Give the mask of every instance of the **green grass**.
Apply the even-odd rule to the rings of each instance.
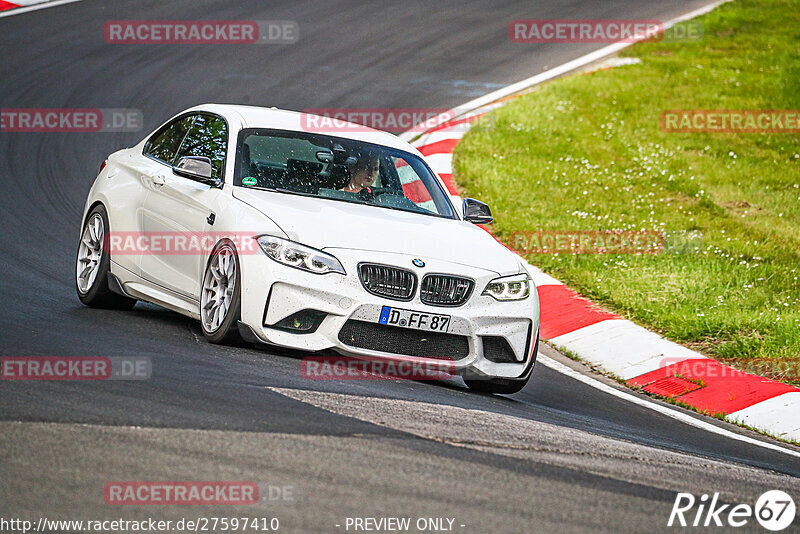
[[[658,128],[661,111],[675,109],[800,109],[800,0],[736,0],[698,19],[705,27],[703,40],[679,43],[647,42],[625,49],[621,55],[640,58],[642,63],[559,79],[515,100],[479,121],[456,148],[454,163],[455,178],[465,194],[490,203],[496,218],[493,233],[510,244],[511,232],[545,230],[658,230],[673,236],[694,236],[688,249],[653,255],[530,255],[529,260],[593,300],[678,342],[722,360],[741,364],[756,358],[800,360],[800,134],[667,133]],[[800,383],[797,377],[781,376],[784,381]]]

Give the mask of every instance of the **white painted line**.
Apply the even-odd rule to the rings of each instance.
[[[800,441],[800,392],[788,392],[732,413],[726,417],[730,420],[744,424],[786,439]]]
[[[654,411],[694,427],[732,439],[774,451],[781,452],[800,459],[800,451],[787,448],[771,443],[755,439],[748,436],[736,433],[720,427],[693,416],[671,408],[667,406],[650,401],[627,392],[617,389],[594,378],[583,374],[571,368],[544,355],[540,354],[537,359],[537,363],[540,363],[554,370],[610,395]]]
[[[602,368],[606,371],[626,380],[687,359],[705,359],[702,355],[664,338],[630,321],[622,319],[608,319],[556,337],[550,340],[554,344],[577,354],[583,359]]]
[[[558,66],[543,73],[536,75],[473,100],[454,108],[455,115],[458,116],[468,111],[488,104],[576,69],[615,53],[647,37],[643,34],[639,39],[623,42],[617,42],[605,47]],[[719,0],[712,3],[663,23],[663,29],[665,30],[682,21],[687,20],[706,13],[729,0]]]
[[[451,115],[457,117],[492,103],[499,99],[504,98],[594,62],[606,56],[614,54],[646,37],[642,35],[640,39],[627,42],[617,42],[553,68],[547,71],[530,77],[458,106],[451,110]],[[718,6],[730,0],[718,0],[712,3],[663,23],[664,31],[677,23],[706,13]],[[407,141],[415,137],[421,129],[415,128],[410,131],[398,136]]]
[[[0,18],[12,16],[43,9],[76,2],[81,0],[55,0],[50,2],[41,3],[24,7],[17,8],[6,11],[0,12]]]

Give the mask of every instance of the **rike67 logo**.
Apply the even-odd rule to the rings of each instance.
[[[736,528],[748,525],[753,518],[764,528],[771,531],[782,531],[788,527],[794,522],[796,514],[796,506],[791,496],[781,490],[772,490],[766,492],[759,497],[754,506],[744,503],[739,504],[721,503],[719,497],[719,493],[714,493],[712,497],[704,493],[699,499],[689,493],[678,493],[669,518],[668,526],[697,527],[732,527]]]

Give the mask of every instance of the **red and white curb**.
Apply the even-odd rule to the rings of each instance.
[[[529,265],[528,269],[537,288],[541,308],[540,335],[556,346],[572,353],[594,366],[652,394],[673,399],[710,415],[723,415],[729,421],[744,424],[783,439],[800,441],[800,388],[740,371],[666,339],[589,301],[536,267]],[[451,195],[461,205],[452,175],[453,151],[473,122],[511,99],[507,89],[490,95],[501,98],[489,101],[483,98],[455,109],[448,116],[456,118],[424,133],[411,143],[425,156],[432,169],[438,173]],[[514,93],[568,71],[557,67],[558,73],[549,72],[529,79],[529,85],[514,84]],[[691,16],[710,10],[715,4],[702,11],[692,12]],[[577,69],[576,63],[586,58],[578,58],[569,70]],[[600,58],[594,54],[584,65]],[[612,45],[608,53],[619,50]],[[402,135],[408,140],[413,134]]]
[[[79,1],[81,0],[14,0],[13,2],[5,0],[0,0],[0,17],[14,15],[45,8]]]
[[[42,3],[46,2],[48,0],[16,0],[15,2],[11,2],[3,0],[0,0],[0,11],[10,10]]]

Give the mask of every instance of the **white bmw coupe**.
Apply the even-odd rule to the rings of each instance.
[[[136,146],[113,153],[102,165],[85,204],[76,268],[77,293],[84,305],[130,309],[137,300],[154,303],[199,320],[205,337],[214,344],[242,340],[311,351],[332,350],[347,356],[450,363],[470,388],[481,392],[512,393],[520,390],[530,378],[537,354],[539,308],[536,290],[521,260],[477,225],[493,221],[487,205],[468,198],[458,207],[417,150],[394,135],[348,124],[333,134],[312,131],[317,117],[277,109],[211,104],[192,108],[173,117]]]

